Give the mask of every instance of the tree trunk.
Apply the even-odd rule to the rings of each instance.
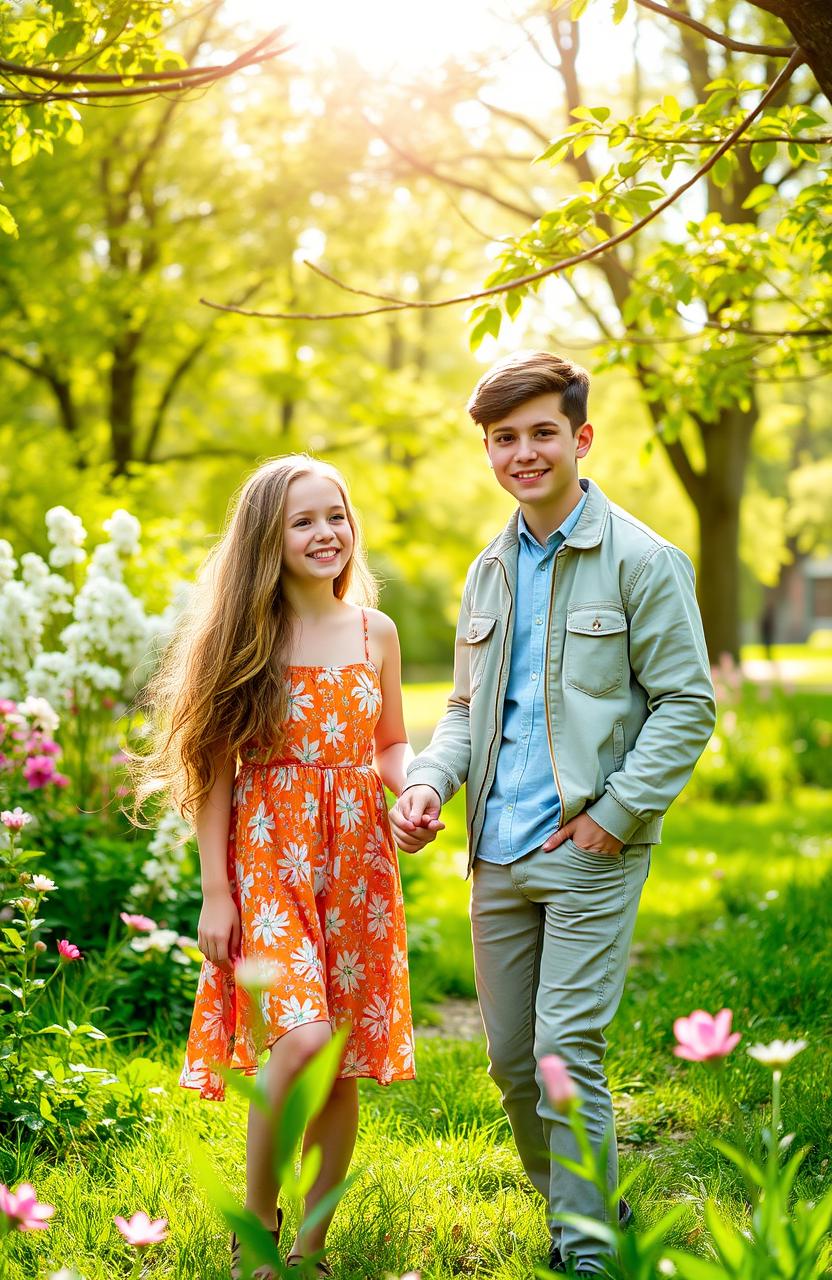
[[[807,60],[825,96],[832,102],[832,5],[829,0],[750,0],[756,7],[774,15],[783,21],[799,46],[805,51]]]
[[[752,405],[746,411],[736,407],[724,410],[716,422],[700,425],[706,457],[706,467],[695,494],[699,540],[698,594],[708,650],[712,663],[717,663],[724,652],[738,662],[740,645],[740,512],[752,436],[758,415],[757,405]]]
[[[114,477],[126,474],[136,454],[135,401],[138,370],[136,352],[140,339],[140,333],[128,330],[117,338],[113,345],[109,382],[110,386],[109,408],[112,473]]]

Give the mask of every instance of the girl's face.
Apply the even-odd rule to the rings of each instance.
[[[354,540],[341,491],[333,480],[313,473],[295,478],[288,486],[284,520],[283,573],[306,585],[316,581],[334,581],[346,567],[353,553]]]

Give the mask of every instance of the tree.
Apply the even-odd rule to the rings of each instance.
[[[737,6],[709,0],[706,24],[693,18],[684,0],[669,5],[637,0],[638,6],[660,14],[685,81],[682,93],[613,119],[610,106],[588,106],[578,72],[579,27],[560,4],[539,10],[531,36],[556,77],[572,124],[552,141],[549,121],[529,120],[479,94],[495,118],[521,128],[552,171],[552,198],[540,208],[508,194],[504,168],[474,155],[466,165],[447,163],[397,121],[381,130],[400,162],[429,177],[527,220],[526,230],[504,234],[505,252],[483,288],[422,304],[433,307],[472,302],[472,341],[499,333],[504,316],[514,317],[550,276],[565,277],[596,322],[602,361],[626,367],[638,381],[660,445],[696,511],[699,531],[699,590],[710,653],[739,653],[740,513],[763,386],[773,379],[816,378],[829,368],[832,333],[829,269],[832,259],[832,188],[815,173],[820,147],[830,141],[828,108],[817,88],[827,79],[821,64],[817,82],[804,64],[817,65],[826,26],[819,2],[779,6],[812,44],[795,49],[759,3],[744,6],[743,29],[753,23],[755,40],[737,39]],[[328,313],[357,315],[413,307],[411,299],[370,288],[371,305]],[[674,206],[685,211],[686,227],[658,232],[660,213]],[[628,0],[616,0],[617,17],[624,17]],[[444,88],[440,108],[447,112],[449,93]]]
[[[104,7],[93,0],[54,0],[50,3],[28,6],[2,5],[10,12],[1,12],[4,57],[0,58],[0,143],[15,167],[41,151],[52,153],[56,140],[75,145],[84,137],[78,105],[122,105],[130,101],[145,102],[161,95],[169,100],[192,94],[249,66],[271,60],[284,50],[278,47],[279,31],[274,31],[227,63],[191,67],[182,53],[165,47],[166,19],[170,17],[169,0],[115,0]],[[16,235],[18,228],[9,207],[0,204],[0,232]],[[220,4],[216,0],[207,6],[206,29]]]

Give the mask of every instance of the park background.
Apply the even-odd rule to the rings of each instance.
[[[386,609],[400,628],[411,739],[424,746],[448,696],[454,620],[468,562],[505,522],[512,504],[495,486],[464,401],[484,366],[517,346],[552,348],[590,367],[595,441],[584,474],[693,557],[719,702],[718,728],[653,857],[625,996],[607,1055],[625,1170],[632,1171],[639,1228],[681,1206],[666,1242],[706,1260],[719,1256],[719,1233],[703,1208],[709,1196],[737,1233],[753,1226],[746,1187],[711,1141],[732,1115],[713,1077],[672,1057],[672,1020],[694,1009],[730,1008],[744,1039],[730,1061],[732,1093],[749,1136],[767,1117],[768,1077],[744,1047],[779,1037],[809,1041],[785,1078],[784,1127],[806,1151],[795,1194],[815,1202],[829,1187],[832,679],[830,327],[830,83],[814,44],[816,0],[656,4],[396,4],[110,4],[2,6],[5,168],[0,243],[0,622],[2,805],[34,816],[15,843],[42,855],[25,866],[55,883],[22,909],[13,853],[4,852],[0,1183],[30,1182],[57,1211],[48,1231],[7,1237],[8,1276],[43,1276],[70,1265],[88,1280],[129,1273],[132,1262],[111,1218],[138,1208],[170,1220],[170,1237],[144,1257],[147,1275],[225,1275],[225,1228],[191,1165],[186,1135],[199,1135],[236,1193],[242,1186],[243,1102],[208,1108],[175,1087],[197,974],[198,857],[175,814],[159,813],[150,831],[131,828],[122,747],[141,742],[135,700],[238,485],[262,458],[304,449],[335,463],[348,477]],[[336,1275],[526,1275],[547,1248],[542,1215],[523,1181],[473,1017],[462,797],[446,808],[447,829],[423,858],[402,860],[419,1039],[417,1084],[367,1090],[353,1186],[332,1228]],[[131,935],[119,912],[147,915],[157,928]],[[787,66],[779,91],[751,123],[746,117]],[[659,214],[664,198],[709,164],[689,190]],[[54,968],[60,938],[82,953]],[[802,65],[789,54],[799,40],[812,46]],[[186,68],[219,68],[189,81]]]

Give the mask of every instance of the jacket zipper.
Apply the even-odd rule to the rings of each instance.
[[[555,554],[547,620],[547,631],[544,664],[544,701],[548,744],[554,779],[560,803],[559,827],[564,823],[564,800],[555,758],[549,694],[549,674],[552,616],[553,612],[558,564],[561,554],[561,548]]]
[[[514,601],[503,562],[498,560],[506,585],[510,602],[504,635],[498,683],[498,700],[505,666],[506,654],[514,605]],[[472,813],[471,826],[471,835],[473,835],[476,825],[478,810],[484,794],[489,772],[494,745],[498,738],[497,723],[498,718],[497,711],[499,700],[495,709],[495,720],[494,733],[489,745],[486,766],[480,790]]]

